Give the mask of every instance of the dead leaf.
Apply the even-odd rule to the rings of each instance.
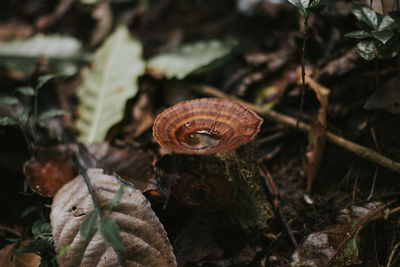
[[[0,24],[0,41],[5,41],[13,39],[22,39],[27,38],[32,35],[34,31],[33,27],[28,24],[22,23],[22,22],[15,19],[11,19],[11,20]]]
[[[311,124],[311,131],[309,132],[308,139],[309,142],[306,151],[304,166],[305,171],[307,178],[307,191],[310,192],[312,185],[316,178],[319,166],[322,160],[324,154],[326,139],[326,127],[327,123],[326,120],[328,104],[328,98],[330,93],[329,89],[321,85],[315,81],[307,73],[305,76],[305,81],[315,93],[320,103],[320,107],[315,115]],[[298,77],[298,83],[301,83],[301,72],[300,67],[297,71]]]
[[[58,146],[50,148],[39,150],[37,157],[34,158],[28,161],[24,164],[23,170],[26,177],[29,182],[31,190],[45,197],[53,197],[61,187],[76,176],[76,172],[74,169],[72,159],[72,151],[68,150],[68,146]]]
[[[367,242],[363,231],[372,221],[385,219],[388,212],[387,205],[379,202],[368,203],[363,206],[352,206],[351,208],[342,210],[338,220],[342,223],[328,228],[320,232],[312,233],[305,238],[301,244],[292,255],[291,267],[335,266],[349,266],[353,264],[363,264],[363,257],[367,256],[362,254],[369,254],[362,251],[362,242]],[[365,231],[365,234],[371,235],[371,231]],[[373,245],[366,243],[367,247]]]
[[[110,5],[110,1],[100,1],[92,12],[92,17],[97,21],[93,31],[91,34],[90,41],[90,46],[93,47],[97,46],[100,42],[104,40],[105,38],[110,32],[112,28],[113,20],[113,14]]]
[[[135,147],[129,144],[122,146],[112,146],[107,142],[102,142],[88,145],[87,148],[96,161],[91,167],[103,168],[116,173],[126,181],[131,183],[138,189],[143,192],[150,190],[158,189],[154,180],[154,173],[152,164],[154,156],[152,152],[139,147]]]
[[[279,102],[285,91],[287,86],[291,83],[296,81],[297,76],[294,70],[290,69],[285,71],[284,71],[282,75],[278,78],[272,81],[266,85],[261,86],[256,95],[255,99],[255,103],[263,107],[264,109],[269,110],[273,108]]]
[[[17,243],[13,243],[6,246],[0,250],[0,266],[5,267],[38,267],[40,264],[41,260],[40,256],[33,253],[22,253],[14,254],[14,250],[16,249]]]
[[[118,205],[108,217],[118,224],[121,236],[126,249],[119,252],[125,266],[177,266],[166,232],[151,208],[150,203],[139,190],[126,185],[126,191]],[[59,190],[53,201],[50,217],[52,228],[52,233],[55,246],[57,252],[68,245],[72,247],[58,260],[59,266],[69,266],[77,262],[85,243],[79,232],[81,226],[84,221],[95,209],[93,201],[82,176],[78,176]],[[103,214],[110,206],[115,194],[120,189],[120,184],[113,176],[105,175],[102,169],[88,169],[87,174]],[[83,259],[80,266],[118,266],[118,258],[114,249],[106,245],[100,234],[96,232],[87,247],[83,255]],[[77,209],[81,212],[76,214]]]
[[[364,106],[364,108],[368,110],[372,109],[376,109],[378,108],[383,109],[394,114],[400,114],[400,92],[399,88],[400,80],[400,76],[396,76],[389,81],[384,85],[373,93],[368,99]]]
[[[123,132],[127,134],[131,138],[133,139],[139,136],[146,131],[152,127],[156,114],[154,108],[154,104],[156,96],[156,92],[153,90],[147,90],[141,93],[133,107],[132,112],[132,122],[125,127],[124,126]]]

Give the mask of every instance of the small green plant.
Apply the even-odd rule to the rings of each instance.
[[[43,122],[44,119],[65,114],[65,110],[55,109],[48,110],[38,115],[38,96],[40,88],[49,81],[55,77],[64,76],[63,74],[47,74],[39,77],[36,87],[31,87],[27,86],[18,88],[13,91],[13,95],[0,95],[0,104],[6,107],[7,115],[0,118],[0,126],[13,125],[17,125],[20,129],[25,140],[31,157],[33,157],[36,149],[37,137],[37,127],[39,126],[47,128]],[[21,103],[19,99],[20,96],[24,96],[33,98],[33,107],[31,108]]]
[[[391,58],[396,56],[400,48],[400,44],[395,31],[400,28],[400,11],[389,12],[389,15],[383,15],[377,12],[370,7],[360,2],[353,2],[351,8],[352,12],[363,24],[365,29],[350,32],[344,35],[351,38],[360,39],[356,46],[356,50],[361,57],[367,60]]]
[[[301,98],[300,109],[300,113],[301,114],[303,110],[304,102],[304,98],[306,86],[305,81],[305,55],[306,43],[308,36],[308,19],[312,11],[317,9],[322,5],[319,0],[288,0],[291,4],[295,5],[302,14],[304,18],[304,28],[302,48],[301,57],[302,82]],[[297,128],[300,120],[300,114],[299,118],[297,122]]]

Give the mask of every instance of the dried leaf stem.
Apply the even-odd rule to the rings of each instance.
[[[78,146],[78,149],[75,150],[75,158],[76,164],[77,164],[80,171],[80,173],[88,189],[89,193],[91,197],[100,219],[100,220],[104,219],[104,214],[102,213],[100,205],[98,200],[96,196],[87,173],[87,170],[81,156],[80,151],[80,147],[82,146]],[[123,263],[122,258],[118,250],[114,248],[113,249],[117,256],[119,265],[122,267],[124,266]],[[87,241],[85,245],[85,249],[82,251],[82,255],[84,254],[84,250],[86,250],[86,248],[94,234],[93,234],[91,238]]]
[[[311,130],[311,126],[303,122],[299,122],[298,128],[296,127],[297,121],[295,118],[286,115],[272,110],[265,110],[258,106],[231,96],[220,91],[210,86],[204,85],[202,86],[193,86],[191,89],[201,94],[211,96],[228,98],[233,99],[248,107],[264,117],[265,119],[283,124],[291,128],[297,129],[306,133]],[[350,141],[336,134],[327,131],[327,140],[360,157],[367,160],[389,169],[400,174],[400,163],[384,156],[373,150]]]

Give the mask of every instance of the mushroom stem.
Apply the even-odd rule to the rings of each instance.
[[[268,229],[271,220],[274,216],[273,208],[267,197],[267,189],[258,169],[257,160],[256,146],[255,142],[251,142],[232,151],[206,155],[184,155],[176,154],[168,159],[173,161],[163,164],[167,166],[175,166],[177,175],[181,177],[183,173],[189,174],[200,179],[213,176],[217,176],[227,180],[235,188],[235,193],[232,201],[228,207],[222,211],[221,216],[227,220],[229,224],[240,224],[243,229],[248,232],[257,231],[264,231]],[[210,204],[218,206],[214,199],[209,199],[210,203],[202,203],[205,205]],[[222,191],[228,189],[215,188],[215,191]],[[160,177],[160,179],[169,179],[166,177]],[[175,183],[180,184],[179,178]],[[192,192],[184,192],[188,195]],[[191,198],[191,196],[186,197]]]

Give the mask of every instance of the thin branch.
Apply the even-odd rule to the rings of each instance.
[[[327,131],[327,140],[360,157],[367,160],[389,169],[400,174],[400,163],[384,156],[373,150],[350,141],[340,136]],[[210,96],[228,98],[233,99],[237,101],[258,113],[268,120],[283,124],[291,128],[296,129],[297,120],[296,119],[273,110],[265,110],[261,107],[244,101],[226,94],[210,86],[193,86],[191,89],[201,94]],[[307,133],[311,130],[311,126],[301,121],[297,129],[303,132]]]
[[[80,153],[80,146],[77,147],[79,148],[75,150],[75,160],[77,164],[80,171],[82,177],[88,189],[89,193],[91,197],[100,219],[101,221],[104,217],[99,202],[96,196],[93,188],[90,182],[90,179],[87,173],[87,169],[84,165],[83,160]],[[113,249],[117,256],[119,264],[121,267],[125,266],[123,264],[122,258],[119,252],[119,251],[114,248]]]

